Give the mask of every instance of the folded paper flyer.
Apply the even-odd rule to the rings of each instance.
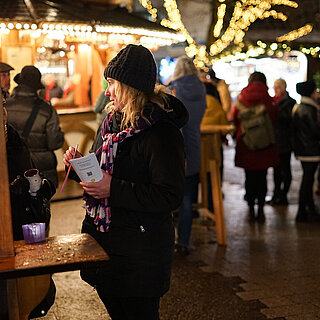
[[[73,168],[81,180],[81,181],[86,182],[96,182],[101,180],[103,176],[102,172],[95,154],[91,153],[86,156],[79,158],[71,159],[70,162]]]

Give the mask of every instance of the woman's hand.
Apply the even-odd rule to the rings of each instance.
[[[79,158],[83,156],[77,151],[75,157],[74,157],[75,149],[74,147],[70,146],[66,151],[63,157],[63,161],[66,166],[69,166],[70,164],[69,160],[73,159],[73,158]]]
[[[97,199],[107,198],[110,197],[110,192],[111,180],[112,176],[108,173],[102,169],[103,177],[100,181],[96,182],[90,182],[88,183],[84,182],[80,182],[80,184],[83,188],[85,192],[86,192],[93,197]]]

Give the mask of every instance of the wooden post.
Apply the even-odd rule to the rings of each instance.
[[[214,213],[216,224],[217,241],[219,245],[226,245],[227,243],[224,210],[222,192],[221,180],[220,175],[220,169],[217,164],[216,160],[210,160],[210,169],[211,179],[212,193],[214,209]]]
[[[220,144],[221,135],[233,130],[235,128],[231,125],[203,125],[201,128],[201,146],[202,150],[201,159],[201,180],[202,202],[200,205],[204,208],[205,217],[215,221],[213,226],[216,228],[217,238],[218,245],[226,245],[227,243],[224,210],[223,204],[222,187],[220,172],[221,159],[220,150]],[[208,201],[207,192],[208,188],[207,183],[207,173],[210,172],[211,179],[211,183],[214,211],[213,213],[207,209]]]
[[[11,210],[9,188],[8,170],[7,161],[6,142],[4,122],[3,101],[2,89],[0,87],[0,152],[1,156],[0,167],[0,202],[2,205],[2,210],[0,213],[0,258],[10,257],[14,257],[14,247],[12,225]],[[19,305],[17,293],[17,286],[15,280],[8,280],[6,282],[8,302],[8,315],[10,320],[19,320]],[[0,293],[1,295],[6,293]]]
[[[0,222],[0,258],[5,257],[14,256],[13,234],[12,227],[11,210],[9,189],[8,170],[7,163],[6,144],[4,124],[3,107],[3,98],[2,91],[0,88],[0,152],[1,156],[0,167],[0,201],[1,205]]]

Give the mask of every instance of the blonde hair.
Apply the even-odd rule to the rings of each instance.
[[[172,80],[174,80],[181,77],[186,75],[193,74],[197,76],[199,76],[199,72],[198,70],[195,66],[193,62],[189,57],[185,56],[180,56],[182,57],[179,57],[176,63],[175,69],[172,78]]]
[[[149,102],[157,104],[160,108],[167,112],[171,112],[171,109],[167,109],[165,108],[168,98],[167,94],[170,93],[169,89],[161,85],[156,85],[153,94],[147,94],[141,91],[136,89],[116,80],[115,81],[115,94],[119,99],[118,101],[119,105],[123,105],[121,112],[123,115],[121,125],[121,131],[125,128],[130,126],[135,127],[140,116],[146,120],[148,120],[144,117],[143,113],[146,103]],[[112,102],[107,105],[107,112],[110,112],[114,107]]]

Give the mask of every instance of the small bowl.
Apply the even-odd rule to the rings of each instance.
[[[22,226],[24,239],[26,243],[34,243],[41,242],[45,241],[45,223],[33,223],[31,224],[27,224]]]

